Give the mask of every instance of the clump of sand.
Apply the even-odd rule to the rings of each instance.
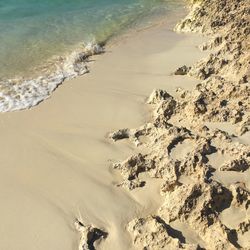
[[[242,178],[229,184],[215,178],[217,172],[221,175],[227,172],[249,176],[250,156],[250,147],[237,141],[237,137],[248,132],[250,127],[249,109],[250,105],[249,72],[249,45],[250,23],[249,19],[250,7],[245,1],[233,0],[228,1],[206,0],[192,3],[189,15],[176,26],[177,32],[197,32],[210,35],[212,39],[200,47],[204,50],[213,49],[212,53],[206,58],[191,66],[181,66],[174,74],[179,75],[189,75],[197,78],[202,81],[191,91],[176,89],[177,94],[174,98],[166,90],[154,90],[147,102],[152,109],[152,121],[136,129],[122,129],[110,134],[110,138],[115,141],[123,139],[129,139],[141,152],[131,156],[126,160],[114,164],[114,168],[121,173],[123,180],[119,185],[130,190],[144,187],[147,183],[145,176],[162,179],[161,194],[164,198],[164,202],[155,213],[146,217],[136,218],[128,224],[127,228],[131,235],[135,248],[141,249],[250,249],[250,228],[249,217],[250,193],[249,180]],[[206,122],[229,122],[237,125],[237,133],[233,136],[222,129],[209,129]],[[223,219],[223,214],[231,209],[239,209],[245,216],[236,220],[233,227],[229,223],[232,218]],[[176,223],[186,225],[196,236],[199,240],[195,242],[190,242],[183,236],[187,232],[175,230]],[[223,161],[215,165],[210,159],[214,157],[223,158]]]
[[[82,221],[82,219],[76,219],[74,224],[76,229],[79,233],[80,237],[78,250],[92,250],[96,249],[95,245],[98,244],[101,240],[105,239],[108,235],[108,233],[101,229],[95,227],[91,225],[85,225]]]

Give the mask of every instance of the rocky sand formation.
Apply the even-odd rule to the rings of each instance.
[[[79,233],[80,238],[79,242],[79,246],[78,249],[81,250],[91,250],[96,249],[96,244],[107,237],[108,233],[104,231],[101,229],[94,227],[90,225],[84,225],[84,222],[83,224],[82,219],[76,219],[74,224],[76,229]]]
[[[125,139],[132,142],[140,153],[131,156],[125,160],[114,164],[114,168],[118,170],[122,176],[123,180],[118,186],[131,190],[144,187],[147,183],[144,175],[162,180],[161,193],[164,199],[163,203],[155,213],[141,218],[136,218],[127,225],[127,229],[131,236],[135,249],[216,249],[220,250],[237,249],[250,249],[250,215],[249,211],[250,199],[249,173],[250,159],[250,146],[239,139],[243,135],[249,134],[250,124],[249,110],[250,106],[250,91],[249,87],[250,73],[249,63],[250,55],[249,50],[250,42],[250,4],[243,0],[205,0],[191,2],[189,15],[176,26],[176,32],[195,32],[207,35],[210,40],[199,47],[203,50],[211,50],[209,56],[192,65],[181,65],[174,73],[178,75],[187,75],[200,79],[200,83],[192,90],[177,89],[174,97],[164,90],[154,90],[147,102],[152,112],[152,120],[139,128],[133,129],[121,129],[110,134],[110,138],[115,141]],[[225,131],[223,125],[216,129],[208,128],[211,121],[221,124],[230,123],[236,127],[234,134]],[[222,177],[229,176],[230,181]]]

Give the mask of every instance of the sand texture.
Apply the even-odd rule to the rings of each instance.
[[[166,23],[126,36],[119,41],[106,47],[106,53],[89,58],[90,73],[71,80],[59,87],[50,98],[30,110],[0,114],[0,171],[1,204],[0,209],[0,249],[9,250],[56,250],[83,250],[104,249],[113,250],[142,249],[146,250],[205,249],[227,250],[232,249],[250,249],[250,222],[249,207],[250,203],[249,96],[249,6],[246,1],[233,0],[227,1],[206,0],[192,2],[188,16],[178,23],[174,33],[173,28],[185,13],[180,13],[168,18]]]
[[[147,124],[135,129],[122,129],[110,134],[110,138],[115,141],[124,139],[129,140],[140,150],[123,161],[115,163],[113,167],[119,171],[123,179],[118,185],[128,190],[142,189],[148,185],[145,176],[162,180],[160,191],[164,201],[153,214],[136,218],[127,224],[127,229],[130,233],[136,249],[212,249],[223,250],[234,249],[250,249],[250,157],[249,136],[250,120],[249,116],[250,102],[250,94],[249,83],[250,75],[249,60],[250,22],[249,18],[250,6],[246,1],[232,0],[228,1],[206,0],[192,3],[188,16],[176,25],[175,31],[180,32],[198,32],[209,36],[210,40],[200,46],[201,50],[213,50],[208,56],[194,64],[181,66],[176,69],[174,75],[188,75],[200,80],[199,84],[189,91],[177,87],[175,96],[163,89],[155,89],[148,99],[147,103],[151,108],[152,118]],[[229,123],[234,125],[234,131],[228,132]]]
[[[156,179],[149,179],[150,186],[131,192],[115,185],[121,182],[120,174],[112,169],[112,163],[120,159],[125,159],[137,150],[128,140],[114,143],[106,136],[111,132],[123,127],[138,127],[148,119],[149,113],[145,101],[153,88],[164,88],[168,82],[169,90],[174,95],[175,88],[181,86],[185,78],[184,89],[190,89],[197,84],[197,80],[186,76],[173,78],[172,73],[181,63],[189,65],[202,58],[203,54],[195,46],[202,42],[202,38],[196,35],[179,35],[172,31],[174,24],[186,13],[181,13],[172,19],[168,17],[166,23],[131,35],[106,48],[106,53],[89,59],[90,73],[66,82],[58,87],[51,97],[34,108],[23,111],[0,113],[0,170],[0,197],[1,201],[0,212],[0,249],[9,250],[15,249],[22,250],[61,250],[93,248],[100,249],[133,249],[132,240],[125,226],[135,217],[152,213],[160,206],[162,199],[159,192],[161,181]]]

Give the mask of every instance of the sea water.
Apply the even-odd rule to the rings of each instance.
[[[66,79],[68,79],[84,73],[88,71],[87,67],[83,61],[86,56],[92,53],[99,53],[102,49],[96,44],[102,44],[113,37],[121,34],[127,30],[133,28],[145,26],[155,18],[166,15],[183,4],[181,0],[69,0],[0,0],[0,111],[9,111],[28,108],[35,105],[50,95],[55,88]],[[50,64],[54,66],[53,71],[43,75],[43,72],[48,72],[48,68]],[[35,79],[25,78],[36,72],[37,76]],[[79,51],[79,44],[83,45],[83,51]]]

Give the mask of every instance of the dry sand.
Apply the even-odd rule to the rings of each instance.
[[[79,236],[74,225],[75,219],[81,217],[84,223],[94,225],[108,232],[108,238],[99,246],[104,249],[129,249],[132,242],[125,227],[129,221],[136,217],[154,212],[159,206],[162,199],[159,193],[160,180],[151,180],[151,187],[130,192],[116,186],[121,177],[112,171],[111,161],[124,159],[136,150],[128,141],[120,142],[114,145],[107,138],[107,133],[123,127],[136,127],[142,125],[148,118],[148,110],[144,103],[146,98],[151,92],[153,88],[165,88],[172,94],[177,86],[188,90],[197,84],[197,80],[181,76],[172,76],[171,73],[179,66],[183,64],[191,64],[205,55],[195,47],[202,42],[202,38],[195,35],[178,35],[171,30],[178,17],[170,23],[158,26],[135,34],[114,45],[107,48],[107,52],[103,55],[92,58],[94,62],[91,66],[91,73],[65,83],[56,90],[52,97],[31,110],[0,114],[0,166],[1,170],[0,181],[0,197],[1,201],[0,212],[0,249],[9,250],[15,249],[22,250],[53,250],[57,249],[66,250],[78,248]]]
[[[180,75],[187,75],[200,79],[199,83],[190,90],[177,88],[175,94],[168,85],[161,89],[155,89],[147,100],[147,104],[151,107],[151,116],[144,125],[136,128],[122,128],[109,134],[113,141],[127,140],[134,144],[138,150],[127,158],[114,164],[113,168],[119,171],[122,177],[119,185],[128,190],[142,190],[149,185],[148,179],[157,179],[162,181],[160,188],[162,199],[160,206],[155,212],[144,215],[140,215],[128,223],[127,228],[137,249],[145,249],[156,250],[160,249],[215,250],[241,249],[249,250],[250,228],[250,148],[249,144],[250,122],[250,89],[249,85],[250,73],[249,61],[250,57],[250,21],[249,17],[250,6],[245,0],[193,0],[191,5],[190,12],[174,29],[178,32],[194,32],[211,36],[209,40],[199,47],[203,50],[210,51],[209,55],[192,65],[188,64],[182,65],[176,69],[175,74]]]
[[[1,114],[1,205],[0,249],[70,249],[89,250],[94,241],[96,249],[163,249],[172,250],[181,249],[192,250],[205,249],[210,250],[249,249],[250,222],[249,218],[250,190],[249,109],[250,105],[249,72],[249,17],[249,6],[242,0],[202,0],[193,2],[190,14],[175,27],[178,32],[196,32],[208,35],[211,39],[203,43],[205,38],[195,35],[176,34],[172,30],[180,15],[173,18],[168,22],[123,38],[118,43],[108,45],[105,55],[92,57],[91,73],[63,84],[50,99],[29,111]],[[197,48],[201,43],[202,53]]]

